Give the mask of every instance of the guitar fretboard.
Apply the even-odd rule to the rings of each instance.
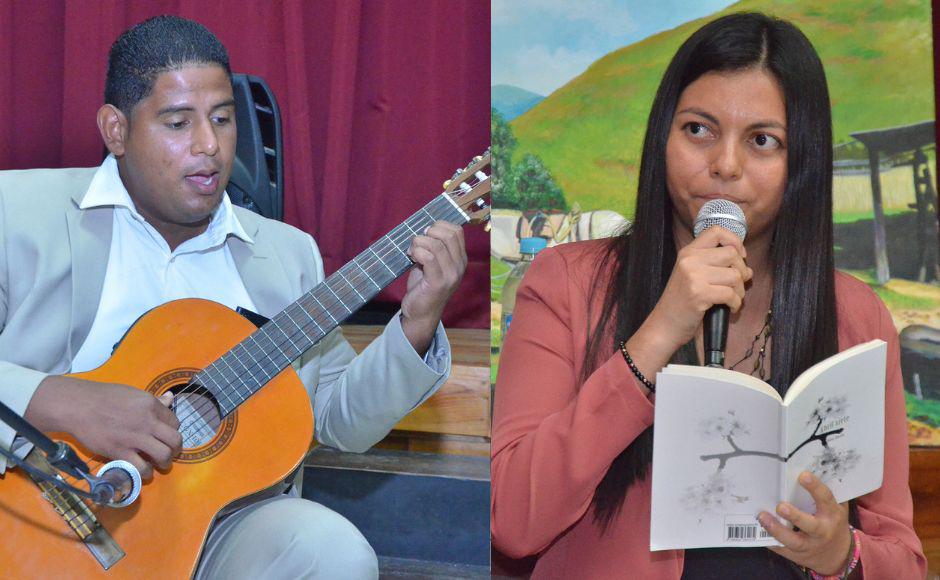
[[[442,220],[459,225],[467,223],[467,217],[446,194],[442,194],[377,241],[329,277],[282,311],[248,337],[196,375],[191,381],[208,389],[216,398],[223,416],[230,413],[348,317],[414,265],[406,253],[413,237],[424,233],[433,222]]]

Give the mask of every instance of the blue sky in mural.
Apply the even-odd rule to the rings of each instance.
[[[661,0],[657,2],[645,0],[492,0],[492,63],[491,84],[509,84],[546,96],[583,71],[594,61],[615,49],[631,44],[658,32],[673,28],[683,23],[718,11],[732,4],[733,0]]]

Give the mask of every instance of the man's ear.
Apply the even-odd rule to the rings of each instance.
[[[114,106],[109,104],[105,104],[98,109],[97,116],[97,123],[99,130],[105,145],[110,152],[117,157],[123,156],[125,150],[125,145],[129,130],[129,123],[127,118],[124,113]]]

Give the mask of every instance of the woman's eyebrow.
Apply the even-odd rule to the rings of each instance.
[[[786,130],[786,126],[778,121],[770,119],[760,120],[750,124],[746,128],[748,131],[757,129],[770,128],[778,128],[776,129]],[[679,111],[677,114],[690,113],[703,117],[712,123],[720,126],[720,123],[716,117],[704,110],[694,107],[690,107]]]
[[[691,113],[700,116],[706,119],[712,123],[716,125],[720,125],[720,124],[717,118],[704,110],[695,107],[692,107],[681,110],[676,114]]]
[[[769,128],[775,128],[780,129],[786,131],[786,126],[777,121],[771,120],[762,120],[751,124],[745,129],[750,130]]]

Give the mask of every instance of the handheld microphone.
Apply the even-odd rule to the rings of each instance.
[[[89,478],[91,494],[95,496],[96,503],[116,508],[125,507],[131,504],[139,497],[142,485],[140,473],[134,465],[126,461],[116,460],[103,465],[94,478]]]
[[[731,201],[720,199],[713,199],[706,202],[700,210],[695,220],[693,231],[695,238],[709,228],[716,225],[733,233],[743,242],[747,233],[747,226],[745,217],[740,207]],[[724,368],[724,351],[726,346],[730,313],[728,305],[721,304],[710,307],[705,314],[703,325],[704,366]]]

